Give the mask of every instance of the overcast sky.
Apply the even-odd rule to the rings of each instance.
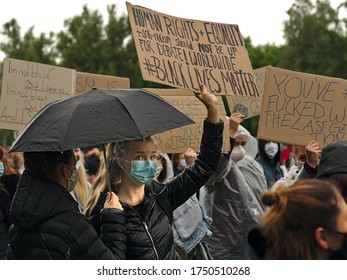
[[[293,4],[295,0],[210,0],[212,1],[200,0],[133,0],[128,2],[134,5],[138,5],[163,13],[178,17],[231,24],[238,24],[242,34],[245,36],[250,36],[254,45],[273,43],[280,45],[284,43],[283,36],[283,22],[288,19],[286,12]],[[116,4],[118,8],[119,14],[123,13],[127,14],[126,5],[126,1],[116,0],[72,0],[68,1],[26,0],[1,0],[0,19],[0,30],[2,30],[2,25],[15,17],[23,33],[28,30],[31,26],[34,26],[34,32],[36,36],[42,32],[47,33],[50,31],[57,32],[63,30],[63,23],[65,19],[70,18],[76,15],[81,15],[83,5],[87,5],[88,9],[97,10],[105,16],[105,22],[107,22],[106,13],[106,9],[107,5]],[[334,7],[344,0],[331,0],[332,6]],[[0,60],[5,56],[0,52]]]

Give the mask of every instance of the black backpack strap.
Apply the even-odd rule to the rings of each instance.
[[[157,202],[159,205],[161,207],[168,218],[171,225],[172,225],[173,221],[173,211],[171,205],[163,198],[162,194],[158,194],[156,198]]]

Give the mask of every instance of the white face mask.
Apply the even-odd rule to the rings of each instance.
[[[187,165],[185,159],[180,159],[179,161],[179,165],[183,168],[185,168]]]
[[[264,149],[265,152],[270,159],[273,159],[277,153],[278,151],[278,145],[277,143],[269,142],[271,143],[266,143]]]
[[[241,160],[245,157],[246,154],[246,150],[240,145],[234,148],[233,149],[231,155],[231,159],[235,162],[237,162]]]
[[[304,162],[298,161],[297,161],[296,165],[298,169],[298,171],[300,171],[304,164]]]
[[[77,183],[78,179],[78,175],[77,170],[73,170],[72,175],[71,174],[70,178],[67,178],[68,182],[67,191],[69,192],[73,191],[73,190],[75,187]]]
[[[79,169],[81,165],[81,161],[79,159],[76,163],[76,169],[78,170]]]

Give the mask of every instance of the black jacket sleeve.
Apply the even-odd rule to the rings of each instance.
[[[6,258],[6,253],[9,240],[8,239],[8,228],[5,222],[5,217],[1,209],[0,210],[0,260]]]
[[[200,148],[200,152],[194,164],[186,168],[180,173],[166,184],[165,188],[173,209],[175,209],[185,202],[190,197],[194,194],[206,183],[217,167],[220,158],[223,141],[223,131],[224,125],[222,121],[216,124],[211,123],[205,119],[204,125],[204,129]]]
[[[87,218],[83,219],[78,227],[80,231],[75,243],[71,245],[71,254],[73,259],[85,259],[100,260],[121,259],[125,259],[126,238],[125,231],[125,217],[124,212],[116,209],[104,209],[100,214],[101,225],[100,230],[100,238]]]

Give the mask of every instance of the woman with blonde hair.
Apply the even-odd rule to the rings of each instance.
[[[100,209],[105,199],[105,193],[107,189],[107,167],[109,172],[113,191],[117,193],[126,215],[126,259],[158,259],[163,260],[180,259],[174,247],[171,223],[174,210],[186,201],[201,187],[205,184],[216,168],[220,157],[223,137],[223,122],[219,119],[218,110],[218,99],[212,94],[208,93],[205,85],[200,85],[201,93],[196,93],[196,97],[207,107],[207,117],[204,123],[204,129],[201,144],[201,150],[194,164],[186,168],[177,176],[165,183],[160,183],[153,180],[157,173],[157,160],[158,154],[156,146],[151,136],[145,139],[109,144],[106,153],[108,162],[106,167],[104,161],[101,165],[98,176],[93,184],[91,198],[88,204],[86,213],[90,218],[98,232],[101,228],[99,222]]]
[[[260,226],[260,231],[267,242],[266,246],[265,259],[283,259],[287,260],[322,259],[330,259],[345,246],[347,239],[347,206],[340,193],[336,187],[332,184],[321,180],[312,179],[299,181],[289,188],[280,188],[274,192],[270,191],[262,194],[262,199],[263,203],[270,207],[263,217]]]
[[[78,148],[73,150],[77,161],[77,178],[78,176],[77,182],[75,187],[70,193],[77,202],[78,203],[78,207],[81,213],[83,213],[89,198],[89,192],[91,188],[91,184],[89,182],[88,183],[86,170],[84,166],[84,155],[82,151]]]

